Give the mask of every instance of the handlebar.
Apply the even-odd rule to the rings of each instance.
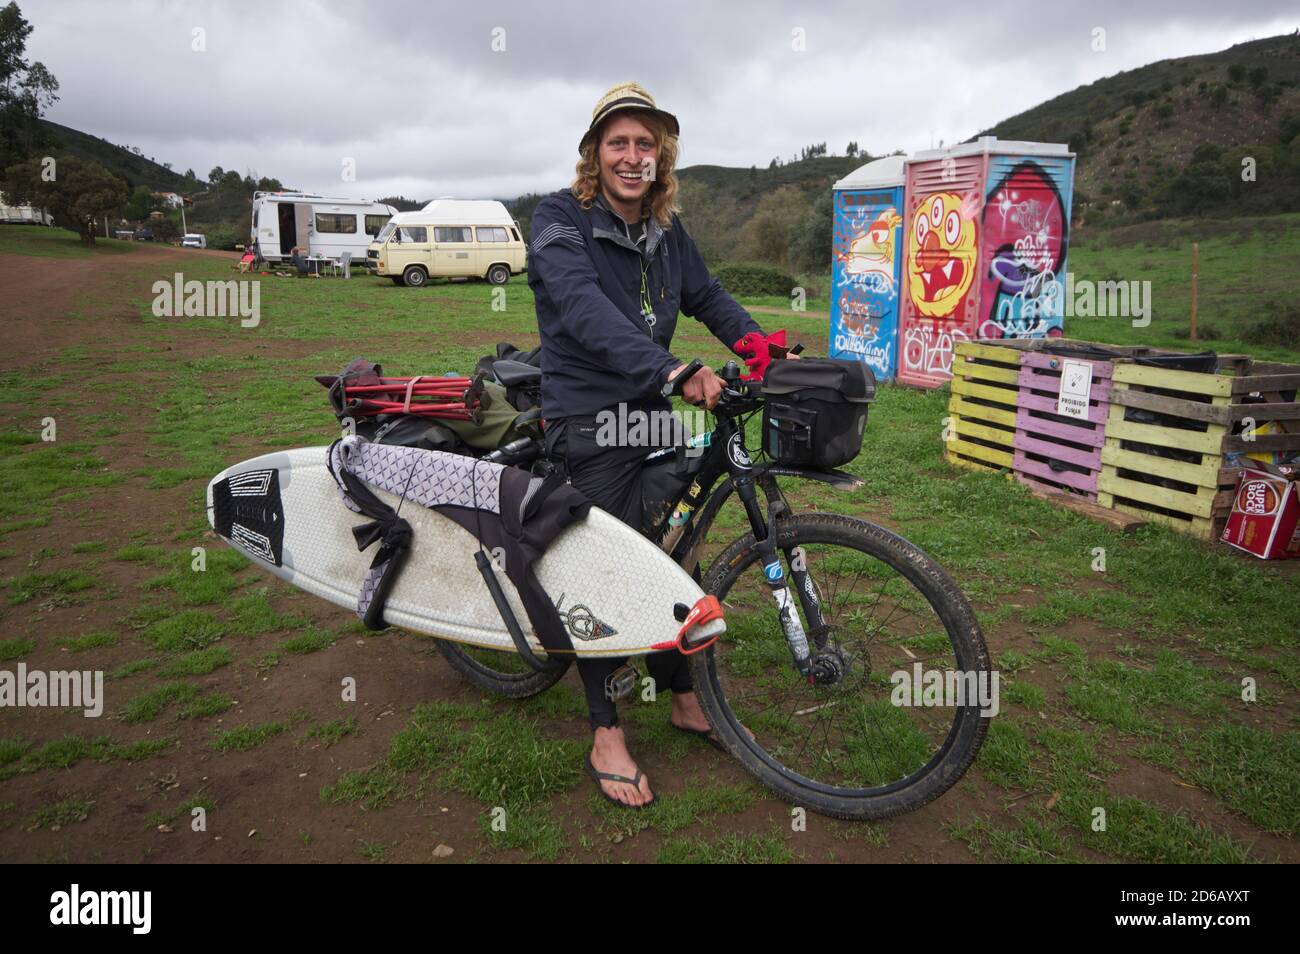
[[[662,397],[679,396],[683,393],[683,387],[687,380],[704,367],[703,363],[698,359],[693,359],[681,372],[664,383],[661,390]]]

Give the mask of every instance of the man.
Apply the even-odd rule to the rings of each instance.
[[[634,82],[610,89],[597,104],[582,142],[573,186],[545,197],[533,211],[528,280],[535,294],[541,344],[542,396],[548,457],[564,460],[572,485],[603,509],[639,529],[641,513],[641,463],[651,448],[600,441],[597,415],[625,403],[627,414],[665,412],[672,407],[660,390],[687,365],[669,350],[679,311],[701,322],[728,347],[759,326],[708,272],[697,248],[674,213],[679,123],[673,115],[657,108],[651,95]],[[630,806],[647,806],[655,796],[631,756],[606,684],[623,660],[578,660],[595,737],[587,766],[606,798]],[[645,662],[657,688],[673,691],[671,722],[677,728],[707,737],[710,729],[692,688],[685,656],[674,651],[647,655]],[[713,408],[724,382],[707,367],[694,374],[682,388],[685,401]]]

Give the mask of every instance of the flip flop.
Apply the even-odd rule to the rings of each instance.
[[[670,718],[669,723],[670,727],[678,731],[692,735],[702,739],[719,751],[726,753],[727,751],[725,747],[711,730],[698,730],[676,725]]]
[[[639,783],[644,775],[638,767],[635,779],[612,773],[606,773],[596,770],[588,752],[585,761],[586,772],[595,782],[599,793],[607,800],[622,808],[637,809],[648,808],[657,801],[657,797],[652,795],[650,801],[640,804],[632,804],[624,802],[610,795],[600,784],[601,780],[608,780],[628,784],[639,790]]]

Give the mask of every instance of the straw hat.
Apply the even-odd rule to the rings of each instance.
[[[593,111],[591,123],[579,144],[580,152],[595,135],[600,124],[613,113],[624,110],[644,110],[662,119],[667,125],[672,135],[679,135],[679,123],[675,116],[656,107],[653,97],[639,84],[627,82],[614,86],[603,95],[597,103]]]

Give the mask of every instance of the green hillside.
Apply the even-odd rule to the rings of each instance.
[[[68,155],[100,163],[113,173],[126,181],[130,191],[143,184],[152,191],[170,191],[187,195],[193,193],[200,184],[154,161],[111,142],[47,120],[40,120],[43,130],[52,138],[51,149],[57,155]]]
[[[1009,139],[1067,142],[1078,155],[1075,209],[1086,217],[1125,215],[1150,218],[1215,212],[1264,213],[1300,210],[1300,35],[1292,34],[1240,44],[1215,53],[1165,60],[1107,77],[1054,98],[977,134]],[[1243,159],[1254,159],[1254,181],[1243,180]]]

